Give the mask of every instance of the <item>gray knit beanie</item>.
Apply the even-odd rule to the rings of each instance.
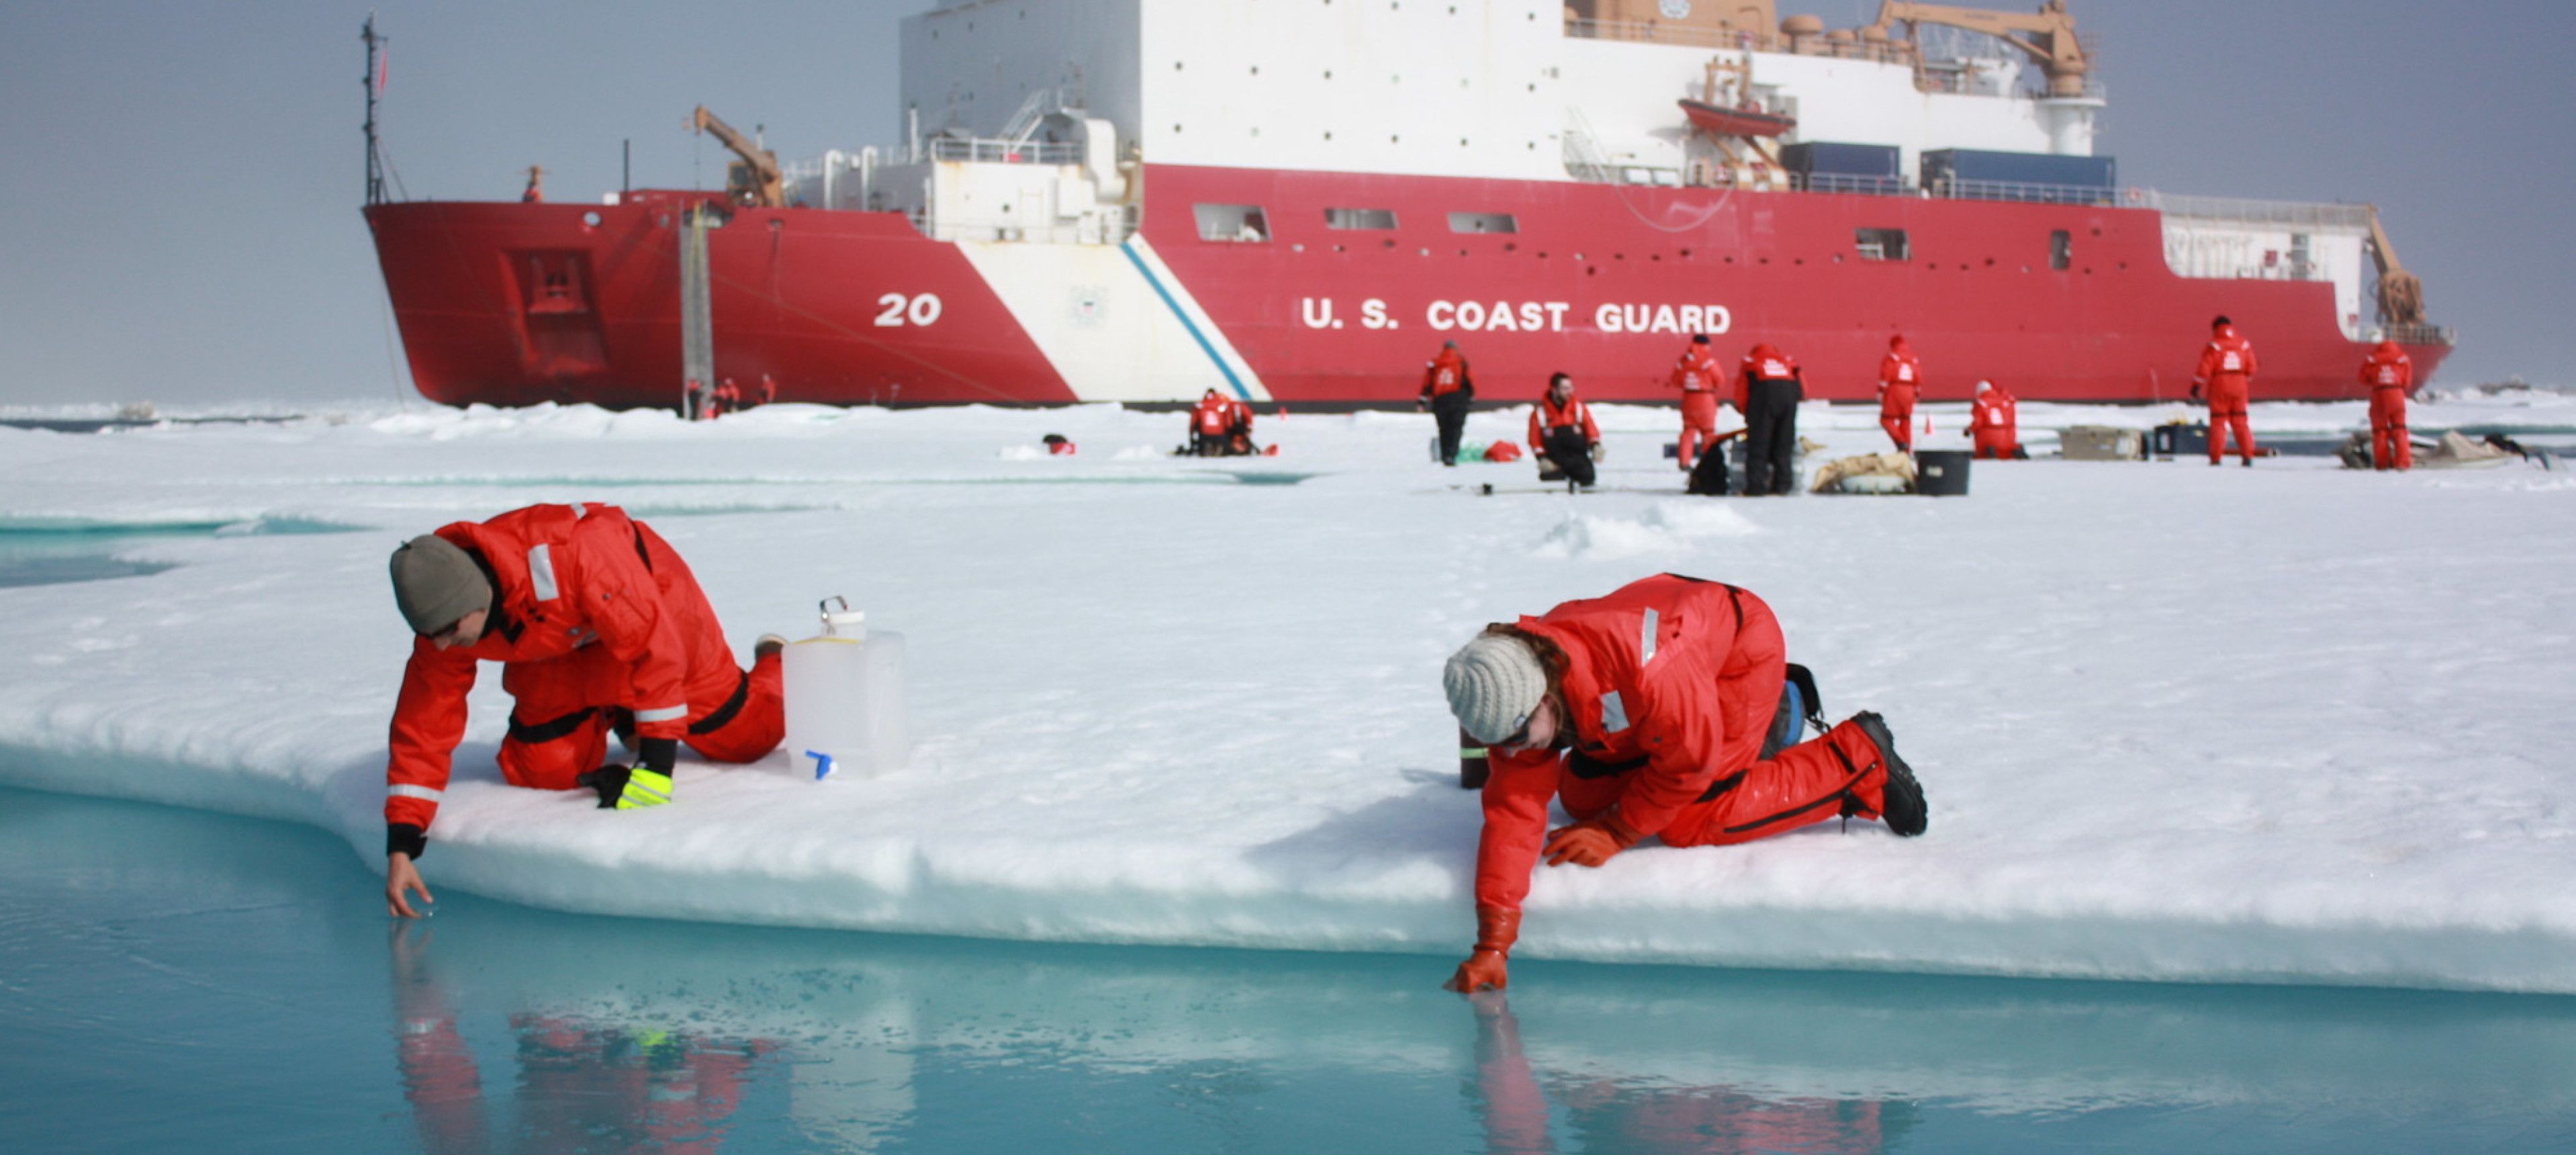
[[[1515,734],[1525,726],[1547,691],[1547,673],[1528,644],[1507,635],[1480,634],[1449,658],[1444,670],[1444,687],[1453,713],[1469,736],[1480,742],[1496,743]]]
[[[447,629],[471,611],[488,608],[492,598],[492,586],[465,550],[434,534],[425,534],[401,545],[393,552],[389,566],[398,608],[415,633],[426,635]]]

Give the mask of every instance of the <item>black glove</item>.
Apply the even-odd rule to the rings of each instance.
[[[610,764],[577,776],[576,783],[594,789],[599,799],[599,809],[615,809],[634,770],[628,765]]]

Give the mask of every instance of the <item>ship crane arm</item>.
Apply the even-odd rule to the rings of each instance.
[[[2376,287],[2377,303],[2383,324],[2390,327],[2425,325],[2421,279],[2405,270],[2395,253],[2375,206],[2368,206],[2371,252],[2380,274]]]
[[[1895,23],[1943,25],[1992,36],[2032,56],[2048,79],[2051,97],[2082,97],[2090,65],[2076,36],[2073,16],[2065,10],[2064,0],[2050,0],[2032,15],[1896,0],[1883,0],[1879,15],[1870,28],[1885,37]]]
[[[736,196],[750,206],[775,208],[786,206],[783,172],[773,151],[762,149],[701,105],[695,108],[687,124],[691,130],[712,135],[741,159],[729,183]]]

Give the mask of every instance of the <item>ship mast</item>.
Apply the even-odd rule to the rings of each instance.
[[[362,41],[366,47],[366,69],[362,81],[366,96],[363,130],[366,148],[365,169],[365,204],[372,206],[385,202],[384,178],[378,138],[376,109],[379,91],[379,44],[386,40],[374,31],[374,16],[372,12],[362,26]]]

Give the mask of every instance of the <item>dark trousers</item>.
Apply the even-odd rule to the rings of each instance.
[[[1444,465],[1454,465],[1460,449],[1463,427],[1469,412],[1472,394],[1463,389],[1435,396],[1430,403],[1437,425],[1441,460]]]
[[[1744,493],[1751,495],[1792,493],[1795,486],[1796,408],[1803,394],[1800,384],[1793,380],[1756,380],[1751,384],[1748,399]]]
[[[1590,443],[1585,439],[1582,428],[1575,426],[1558,426],[1545,431],[1545,455],[1562,475],[1587,488],[1595,485],[1596,473],[1590,453]]]

